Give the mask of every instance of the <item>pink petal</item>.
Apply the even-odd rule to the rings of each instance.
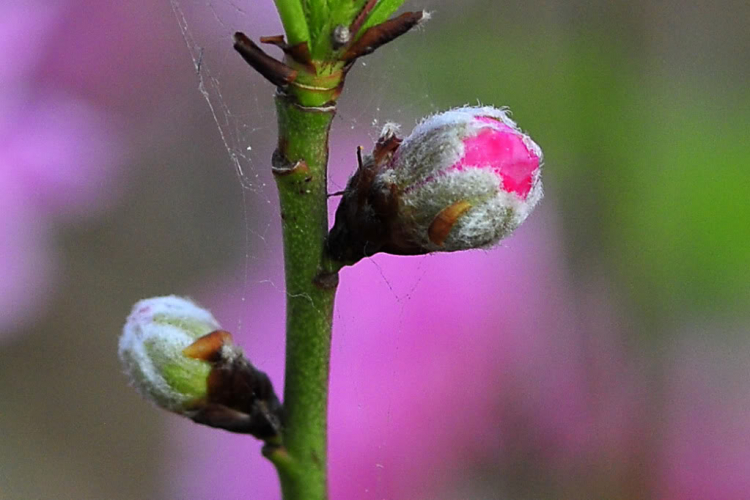
[[[528,149],[519,133],[507,126],[492,119],[494,123],[491,127],[483,128],[476,136],[465,139],[464,144],[465,151],[464,155],[452,168],[461,170],[465,168],[490,168],[502,178],[502,186],[505,191],[514,192],[524,200],[531,190],[534,173],[539,169],[539,158],[534,152]]]

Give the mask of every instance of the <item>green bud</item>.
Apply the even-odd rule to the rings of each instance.
[[[218,323],[210,313],[186,299],[174,296],[145,299],[136,303],[126,322],[119,344],[119,356],[134,388],[146,399],[165,409],[184,415],[195,402],[205,397],[207,392],[207,379],[212,367],[209,362],[186,356],[183,351],[200,337],[220,328]]]
[[[240,348],[233,343],[231,334],[222,330],[212,315],[189,300],[174,296],[144,299],[135,305],[125,325],[119,344],[119,355],[134,388],[145,398],[165,409],[187,417],[198,423],[239,433],[250,434],[267,441],[278,439],[281,426],[282,408],[268,376],[254,367],[246,358]]]

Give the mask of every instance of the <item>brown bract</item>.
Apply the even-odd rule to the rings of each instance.
[[[184,355],[208,362],[212,367],[207,379],[207,392],[205,397],[193,403],[189,409],[191,419],[195,422],[233,432],[249,434],[267,441],[280,436],[282,409],[268,376],[254,367],[234,344],[230,333],[222,330],[217,330],[199,338],[192,344],[183,350]]]
[[[392,133],[384,133],[376,144],[371,155],[362,160],[360,147],[358,151],[359,167],[348,183],[336,212],[334,225],[329,234],[326,245],[327,252],[332,259],[352,265],[363,258],[382,252],[398,255],[420,255],[428,252],[424,249],[413,244],[396,223],[399,194],[397,186],[374,182],[376,177],[388,165],[403,139]]]

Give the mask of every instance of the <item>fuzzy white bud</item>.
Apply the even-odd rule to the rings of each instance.
[[[451,251],[492,246],[508,235],[522,223],[542,196],[541,170],[542,152],[535,142],[521,131],[504,110],[491,107],[465,107],[434,115],[422,121],[397,149],[391,161],[375,179],[376,189],[396,190],[399,205],[396,225],[400,227],[409,245],[416,245],[428,251]]]
[[[145,398],[168,410],[179,413],[185,413],[193,402],[205,396],[207,389],[206,379],[212,367],[208,362],[186,356],[182,351],[200,337],[220,328],[218,323],[209,311],[201,308],[188,299],[175,296],[166,296],[142,300],[136,303],[127,319],[119,344],[119,356],[134,388]]]

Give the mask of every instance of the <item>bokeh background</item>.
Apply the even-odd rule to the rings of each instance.
[[[350,76],[333,132],[330,189],[341,189],[353,167],[356,145],[368,147],[385,121],[396,120],[408,131],[422,115],[465,103],[504,105],[545,150],[545,199],[521,229],[496,250],[411,258],[377,256],[342,272],[335,319],[331,397],[330,454],[332,499],[486,500],[573,499],[739,500],[750,497],[750,90],[750,6],[742,1],[472,0],[410,0],[406,6],[433,11],[430,24],[360,62]],[[195,426],[153,408],[128,387],[115,353],[119,331],[134,301],[147,296],[174,293],[191,296],[208,307],[282,390],[284,296],[276,199],[267,163],[275,141],[271,90],[231,50],[231,33],[239,28],[254,37],[280,33],[271,0],[154,0],[139,2],[4,0],[0,10],[0,500],[105,499],[265,500],[279,498],[274,472],[253,439]]]

